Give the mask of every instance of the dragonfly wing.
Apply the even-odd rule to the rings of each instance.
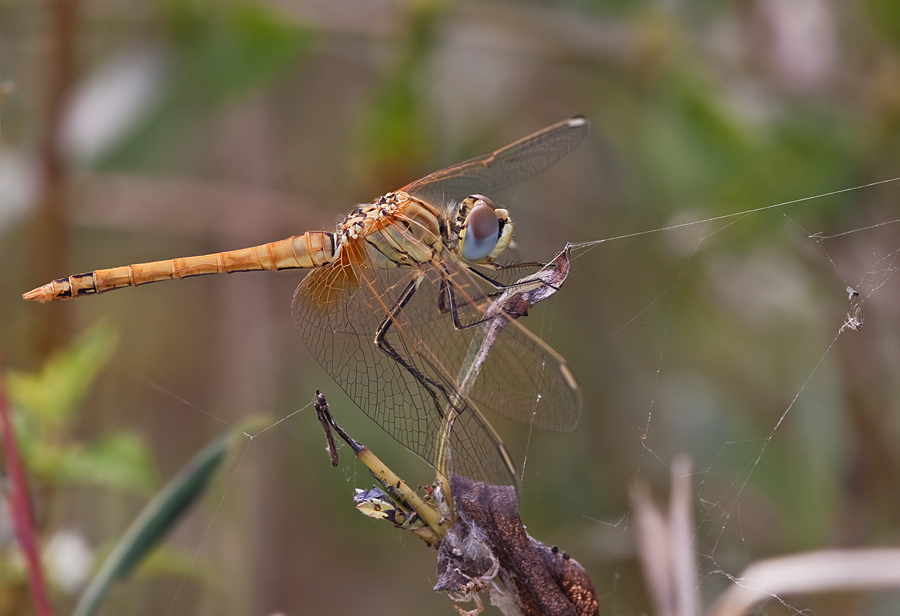
[[[469,396],[482,406],[506,418],[538,429],[556,431],[570,431],[575,428],[580,417],[582,403],[580,390],[570,369],[563,358],[539,338],[514,320],[507,325],[505,330],[491,347],[486,360]]]
[[[510,320],[492,344],[476,378],[467,393],[479,406],[508,419],[543,430],[568,431],[576,427],[581,411],[581,392],[565,359],[517,320]],[[447,363],[461,368],[481,343],[481,333],[491,324],[483,322],[496,299],[492,288],[485,288],[456,260],[446,260],[440,264],[446,284],[452,288],[458,318],[464,330],[445,331],[447,325],[442,329],[430,324],[422,329],[421,335],[426,346],[441,349]],[[458,386],[461,376],[455,372]],[[445,320],[452,321],[448,312]]]
[[[458,203],[472,194],[489,194],[500,189],[525,180],[547,169],[581,146],[590,132],[590,124],[586,118],[578,116],[555,124],[493,152],[451,166],[431,174],[406,186],[402,190],[435,205],[441,204]]]
[[[443,419],[453,399],[460,414],[450,434],[451,457],[447,471],[498,485],[515,483],[514,469],[502,441],[478,410],[465,399],[457,400],[455,378],[458,367],[445,357],[443,347],[429,348],[425,342],[430,340],[461,344],[451,320],[437,310],[436,296],[439,285],[425,268],[378,269],[368,260],[365,242],[346,242],[333,263],[310,273],[299,286],[294,296],[293,311],[295,327],[323,367],[365,413],[394,438],[433,466],[437,467]],[[375,343],[376,333],[387,324],[380,349]]]

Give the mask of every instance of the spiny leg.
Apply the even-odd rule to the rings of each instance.
[[[438,309],[443,314],[450,313],[456,330],[464,330],[477,326],[493,319],[501,315],[487,316],[471,323],[463,324],[459,316],[459,309],[473,305],[478,301],[487,298],[494,300],[505,292],[518,286],[526,286],[538,282],[555,290],[557,289],[545,281],[537,280],[531,280],[519,281],[508,285],[494,280],[473,268],[467,269],[495,287],[498,290],[487,294],[481,294],[473,298],[468,298],[463,302],[458,301],[450,280],[451,275],[442,265],[440,268],[442,273],[438,301]],[[507,318],[517,318],[528,314],[503,309],[501,314],[505,314]],[[497,269],[504,269],[508,266],[497,266]],[[517,264],[516,267],[523,264]]]
[[[492,286],[499,291],[530,283],[532,281],[523,282],[519,281],[509,284],[507,284],[497,281],[471,266],[465,268],[471,273],[477,276]],[[513,263],[504,265],[492,264],[491,267],[496,271],[511,269],[532,268],[540,269],[548,266],[549,264],[534,262],[525,262],[521,263]],[[543,281],[541,282],[555,290],[559,289]],[[494,296],[498,293],[490,293],[490,297]]]
[[[439,416],[443,418],[444,413],[443,406],[439,401],[436,389],[442,394],[447,404],[452,404],[450,396],[445,386],[426,375],[410,363],[399,353],[393,347],[387,339],[388,332],[399,314],[411,299],[417,288],[421,278],[410,281],[388,313],[377,328],[374,340],[375,345],[384,353],[396,362],[414,377],[431,397]]]

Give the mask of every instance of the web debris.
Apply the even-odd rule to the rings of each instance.
[[[864,318],[861,315],[862,302],[859,293],[852,287],[848,286],[847,290],[851,304],[850,310],[847,314],[847,318],[841,327],[838,333],[842,333],[845,329],[851,329],[854,331],[862,331]]]
[[[695,495],[703,505],[704,514],[697,527],[696,541],[703,526],[708,526],[715,537],[713,546],[706,554],[706,561],[714,566],[703,577],[735,578],[717,563],[716,553],[732,518],[737,521],[741,541],[747,558],[751,557],[741,520],[741,498],[775,435],[830,353],[839,335],[846,330],[861,331],[865,320],[861,307],[900,270],[900,249],[892,250],[885,256],[873,255],[875,262],[866,269],[863,279],[851,286],[830,252],[823,245],[826,241],[856,233],[869,232],[899,223],[899,218],[829,235],[804,232],[808,238],[814,240],[845,287],[850,307],[834,339],[828,343],[803,380],[767,435],[763,438],[724,442],[719,452],[705,470],[698,472],[702,477],[710,476],[714,465],[726,449],[737,445],[759,443],[755,453],[747,459],[747,464],[723,494],[712,500],[703,497],[699,491],[706,481],[702,479],[695,488]],[[900,178],[892,178],[883,181],[756,209],[648,230],[579,244],[579,248],[587,251],[605,242],[655,233],[732,218],[732,224],[752,213],[775,209],[802,230],[801,226],[783,211],[783,206],[809,200],[896,181]],[[641,451],[637,465],[636,475],[641,474],[645,453],[649,452],[664,466],[668,467],[667,462],[653,450],[648,441],[664,357],[667,352],[664,348],[660,351],[652,381],[653,391],[645,425],[640,435]],[[675,290],[704,239],[722,230],[718,229],[706,236],[701,235],[684,268],[677,272],[675,282],[663,293],[616,329],[611,335],[584,356],[583,361],[633,324],[645,311]],[[629,524],[621,519],[617,522],[593,520],[624,531]],[[800,612],[780,597],[774,597],[790,609]],[[668,333],[670,325],[668,319],[664,324],[664,340]],[[632,514],[629,509],[624,518],[630,519]],[[671,314],[672,306],[670,301],[668,313]]]

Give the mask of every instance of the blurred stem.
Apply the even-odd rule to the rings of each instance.
[[[65,215],[68,194],[68,174],[59,139],[65,109],[74,82],[79,2],[75,0],[51,0],[48,5],[51,47],[48,64],[47,102],[45,124],[39,151],[42,182],[31,247],[32,278],[42,284],[66,274],[67,250]],[[45,358],[55,348],[65,344],[69,334],[65,306],[48,305],[40,311],[33,336],[40,356]]]
[[[39,616],[48,616],[52,615],[40,559],[38,542],[34,524],[29,492],[17,445],[16,436],[12,423],[11,410],[6,393],[4,365],[2,356],[0,356],[0,433],[2,433],[2,456],[12,486],[9,498],[9,506],[11,511],[15,533],[27,567],[29,585],[36,612]]]

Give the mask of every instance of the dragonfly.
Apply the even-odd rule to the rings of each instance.
[[[500,279],[518,265],[502,265],[496,260],[513,242],[513,223],[508,211],[484,196],[543,172],[582,145],[590,131],[589,122],[580,115],[552,125],[493,152],[442,169],[351,211],[333,231],[313,231],[245,249],[95,270],[54,280],[23,295],[24,299],[43,303],[76,298],[158,281],[245,271],[311,269],[293,294],[292,313],[295,327],[319,363],[369,417],[406,447],[447,477],[457,474],[496,485],[518,484],[512,456],[483,411],[539,429],[558,431],[574,430],[581,412],[581,393],[570,367],[558,353],[516,320],[511,320],[494,343],[473,382],[460,382],[479,325],[498,316],[494,300],[510,286]]]

